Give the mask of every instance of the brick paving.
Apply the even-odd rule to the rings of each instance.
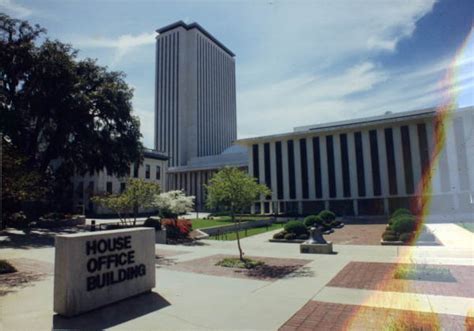
[[[278,258],[247,256],[245,257],[265,262],[265,265],[248,270],[246,269],[217,266],[215,264],[225,258],[238,256],[224,255],[219,254],[202,258],[181,262],[166,267],[172,270],[188,272],[217,276],[252,279],[270,281],[279,279],[286,276],[291,277],[310,277],[314,275],[305,265],[313,260],[298,259]]]
[[[279,329],[280,331],[333,330],[426,330],[449,330],[453,331],[470,330],[474,330],[474,318],[454,315],[440,314],[403,310],[380,308],[313,301],[310,301],[298,311],[286,322]]]
[[[339,229],[335,229],[334,233],[324,236],[326,240],[331,241],[335,244],[360,245],[380,245],[381,236],[385,229],[387,225],[385,224],[346,224],[343,228]]]
[[[454,281],[435,281],[395,279],[394,276],[397,266],[411,266],[407,264],[383,263],[373,262],[349,262],[326,286],[349,288],[386,291],[420,293],[449,296],[470,297],[474,297],[474,267],[470,266],[448,265],[424,265],[416,264],[417,268],[424,267],[449,269],[450,273],[454,277]]]

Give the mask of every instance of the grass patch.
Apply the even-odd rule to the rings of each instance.
[[[253,260],[249,258],[244,258],[243,261],[238,258],[224,258],[224,259],[216,263],[216,266],[219,266],[232,268],[251,269],[264,265],[264,262],[256,260]]]
[[[430,281],[445,282],[456,282],[456,279],[452,275],[449,269],[443,268],[436,268],[425,266],[418,266],[399,266],[395,272],[394,277],[395,279],[414,280]]]
[[[436,316],[425,320],[417,318],[414,313],[408,313],[407,316],[402,316],[397,319],[392,319],[383,330],[386,331],[423,331],[427,330],[438,331],[442,329],[437,325],[438,321]]]
[[[456,223],[460,226],[464,228],[473,233],[474,233],[474,223],[472,222],[464,222],[460,223]]]
[[[267,227],[265,226],[258,227],[245,230],[240,230],[239,232],[239,236],[241,239],[247,237],[248,237],[259,234],[283,228],[284,224],[276,224],[276,223]],[[216,240],[225,240],[229,241],[232,240],[236,240],[237,238],[235,231],[228,233],[209,237],[209,239]]]
[[[17,270],[8,262],[4,260],[0,260],[0,274],[4,274],[16,272]]]
[[[221,226],[232,224],[232,222],[223,217],[218,217],[220,218],[215,218],[211,220],[198,218],[199,219],[191,219],[193,229],[199,229],[212,227]]]

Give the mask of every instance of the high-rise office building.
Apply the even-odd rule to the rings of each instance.
[[[155,149],[165,153],[169,156],[169,163],[170,167],[185,166],[191,158],[219,154],[231,145],[236,138],[236,105],[235,82],[235,62],[233,53],[197,23],[187,24],[180,21],[156,30],[158,34],[156,41],[156,80],[155,103]]]

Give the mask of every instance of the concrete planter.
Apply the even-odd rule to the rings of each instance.
[[[155,243],[158,244],[166,244],[167,242],[167,234],[166,229],[162,229],[164,230],[156,231],[155,232]]]
[[[282,239],[269,239],[270,242],[282,243],[299,244],[303,243],[308,240],[306,239],[296,239],[292,240]]]

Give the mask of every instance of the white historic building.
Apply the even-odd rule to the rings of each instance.
[[[167,161],[168,159],[166,155],[146,148],[143,154],[144,158],[141,164],[135,163],[131,165],[129,175],[122,177],[118,177],[108,173],[104,170],[93,174],[87,174],[84,176],[74,176],[72,180],[74,192],[73,197],[74,210],[83,214],[91,215],[94,214],[108,214],[112,212],[94,204],[90,199],[93,195],[110,194],[118,194],[125,190],[128,178],[138,178],[159,184],[162,191],[166,191],[166,186],[167,170],[168,166]]]
[[[430,174],[427,170],[437,142],[442,142],[435,134],[436,109],[424,109],[331,123],[294,128],[294,132],[238,140],[238,143],[248,147],[249,155],[249,173],[272,189],[271,197],[261,197],[252,210],[258,213],[286,213],[309,214],[325,209],[330,209],[342,215],[377,215],[386,214],[400,207],[420,208],[421,178]],[[433,165],[432,190],[424,193],[432,199],[431,212],[449,213],[455,211],[468,213],[473,212],[474,180],[474,107],[456,109],[444,122],[446,133],[445,145],[440,154],[439,161]]]

